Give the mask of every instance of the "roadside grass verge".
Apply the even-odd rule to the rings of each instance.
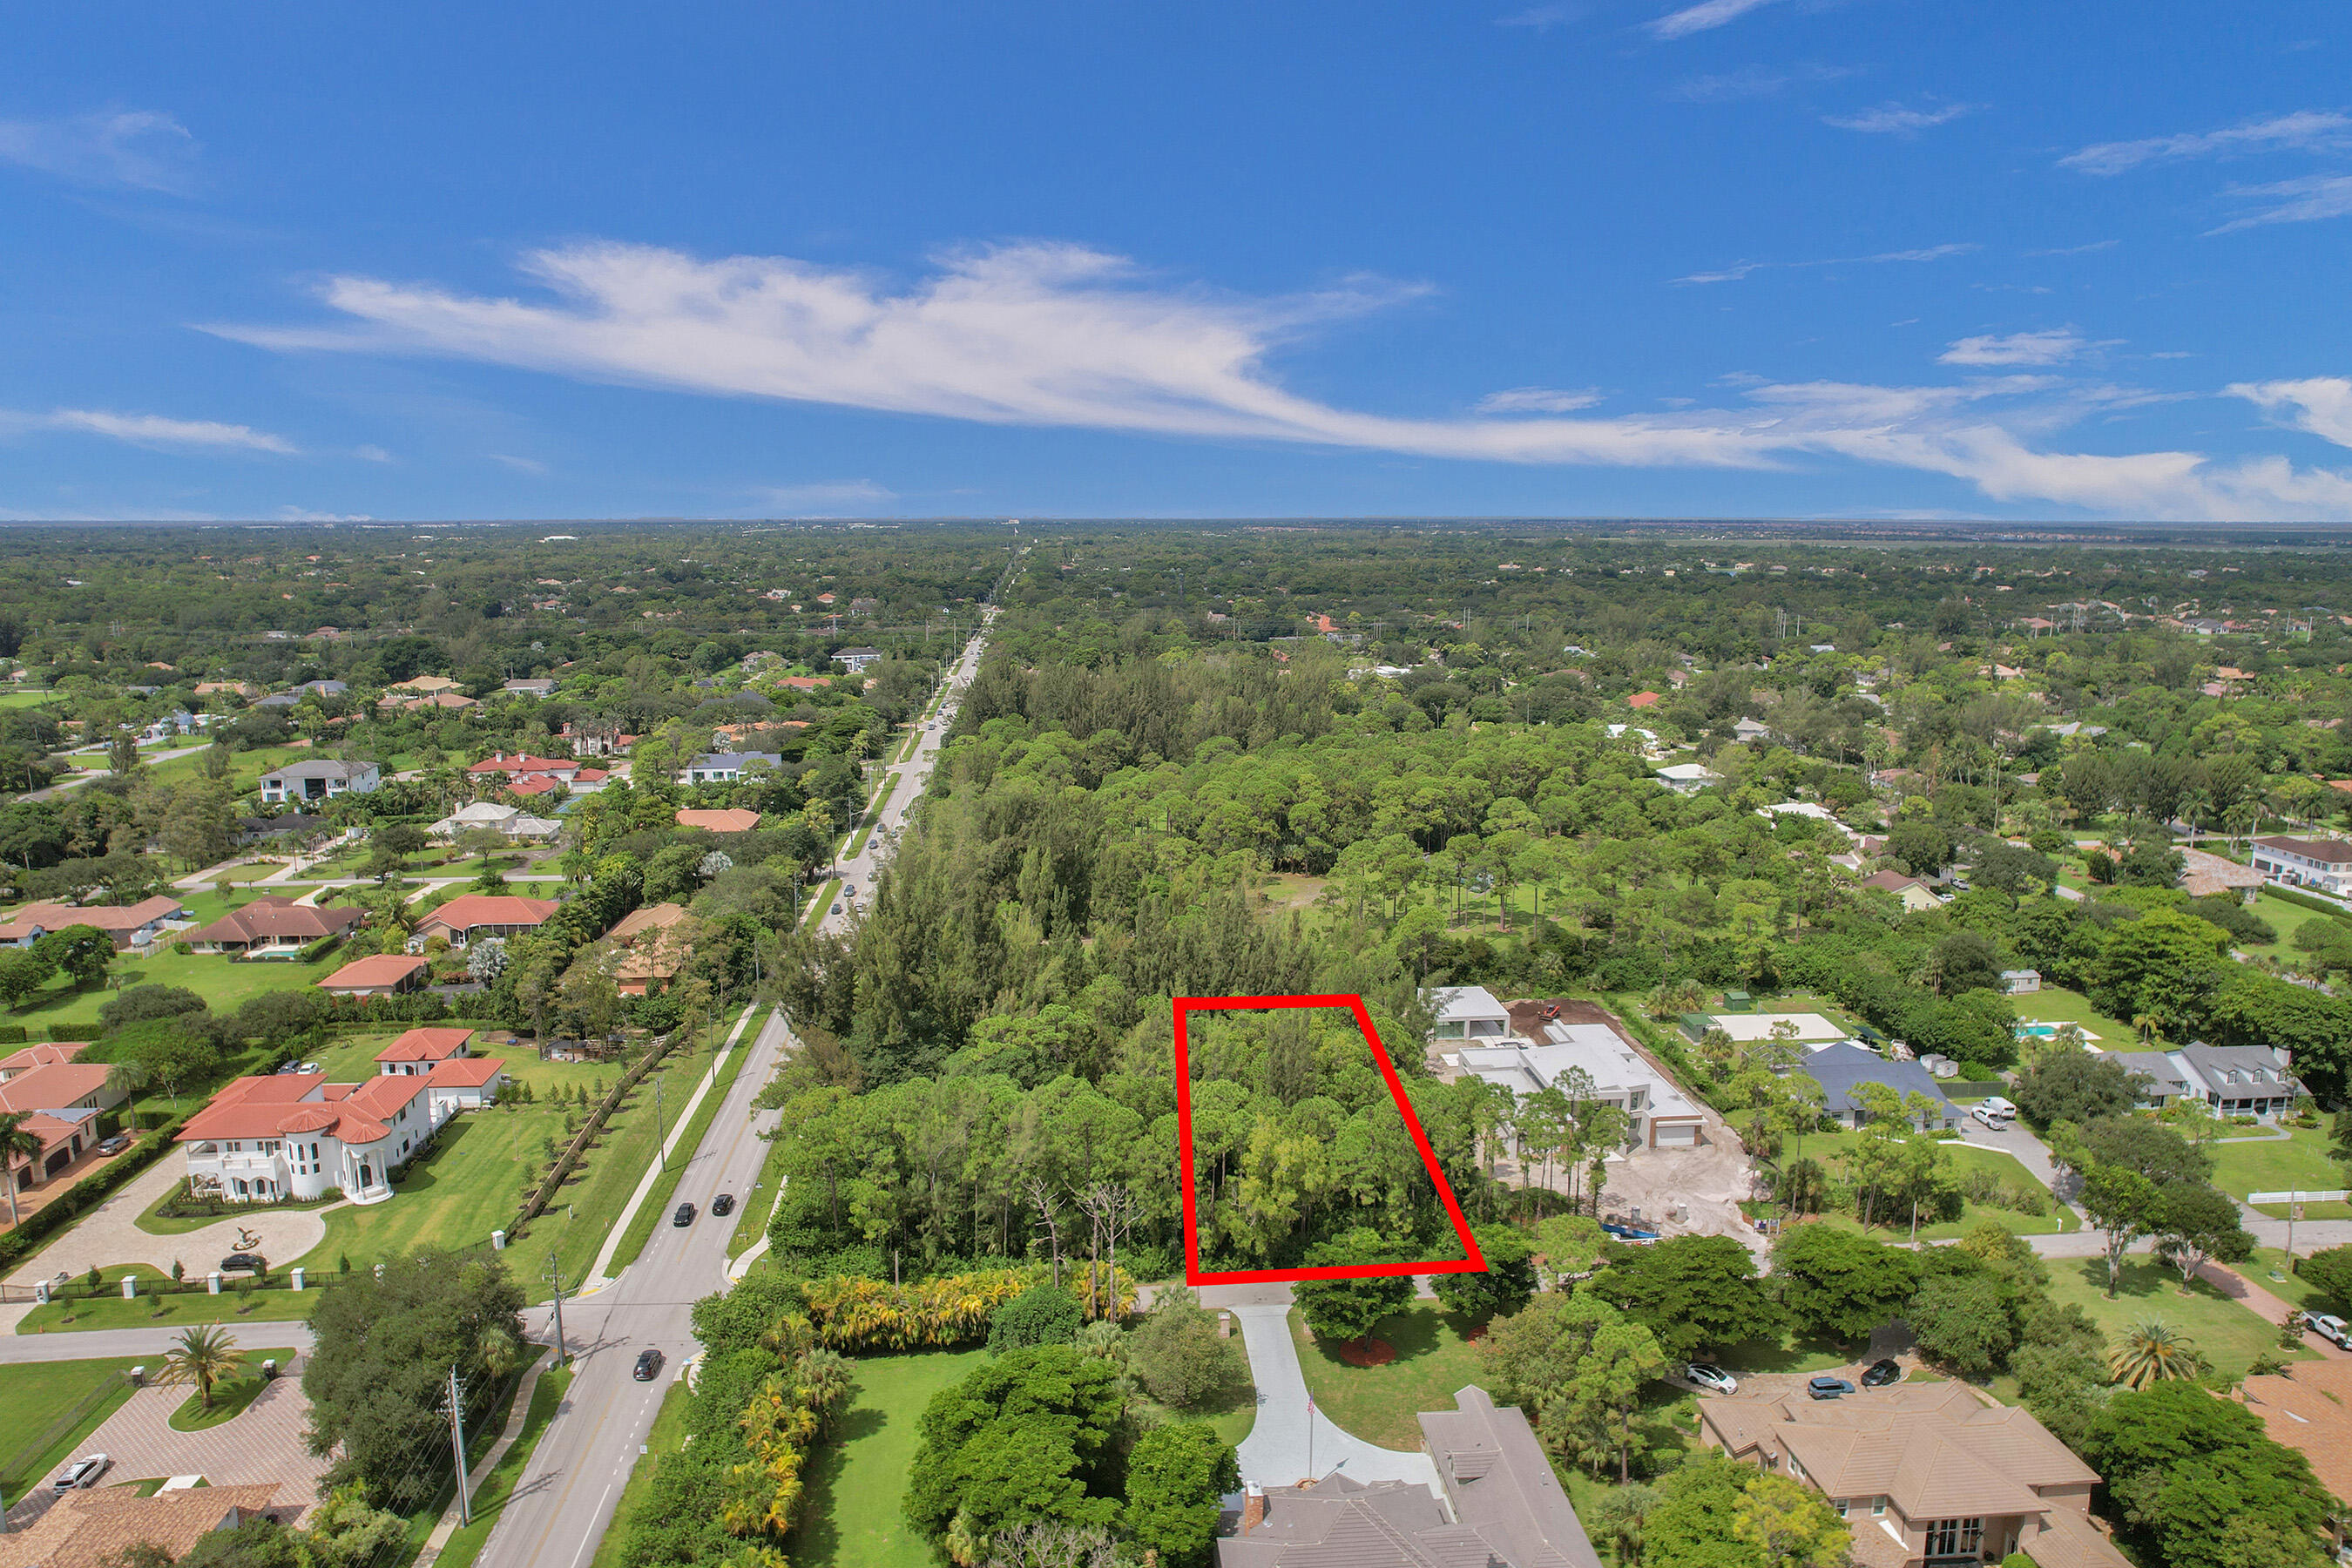
[[[575,1367],[569,1365],[542,1372],[534,1388],[524,1423],[514,1442],[473,1495],[473,1523],[462,1526],[450,1536],[436,1561],[436,1568],[468,1568],[480,1552],[575,1375]]]

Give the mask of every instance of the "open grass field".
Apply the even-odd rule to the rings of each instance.
[[[1376,1324],[1372,1336],[1394,1349],[1395,1359],[1382,1365],[1360,1368],[1348,1364],[1308,1334],[1301,1313],[1294,1308],[1288,1319],[1308,1388],[1319,1410],[1349,1434],[1385,1448],[1416,1450],[1422,1439],[1415,1416],[1420,1411],[1454,1408],[1454,1391],[1482,1377],[1482,1362],[1468,1337],[1470,1321],[1427,1304],[1417,1304]]]
[[[204,997],[214,1013],[232,1011],[254,995],[310,986],[347,962],[337,954],[309,965],[294,961],[237,962],[224,954],[178,954],[167,947],[150,959],[118,954],[110,977],[129,984],[156,984],[184,987]],[[0,1017],[26,1026],[29,1037],[55,1039],[89,1038],[96,1029],[100,1007],[117,992],[106,987],[79,989],[60,978]],[[226,904],[215,906],[219,894],[189,897],[190,910],[206,921],[226,911]]]
[[[2200,1279],[2184,1293],[2179,1274],[2148,1258],[2126,1259],[2116,1298],[2111,1301],[2105,1293],[2105,1258],[2048,1259],[2051,1295],[2059,1304],[2078,1304],[2113,1342],[2137,1322],[2155,1319],[2187,1335],[2220,1375],[2232,1379],[2242,1376],[2256,1357],[2269,1352],[2288,1359],[2308,1358],[2312,1352],[2278,1351],[2276,1328],[2250,1309],[2231,1300]]]
[[[541,1373],[517,1439],[481,1483],[473,1496],[473,1521],[452,1533],[436,1560],[435,1568],[467,1568],[480,1552],[575,1373],[572,1367],[551,1368]]]
[[[49,1362],[11,1366],[0,1383],[0,1429],[8,1435],[0,1450],[0,1497],[12,1504],[34,1486],[47,1480],[82,1442],[124,1403],[133,1390],[121,1374],[151,1358],[127,1357],[111,1359]],[[29,1453],[25,1451],[67,1412],[103,1385],[109,1390],[78,1422]]]
[[[2271,925],[2277,933],[2277,942],[2257,945],[2241,945],[2241,950],[2252,955],[2284,961],[2297,961],[2304,956],[2292,946],[2293,935],[2305,924],[2313,921],[2342,920],[2346,918],[2300,907],[2264,890],[2259,891],[2250,911]]]
[[[2256,1129],[2231,1129],[2231,1134],[2210,1146],[2214,1162],[2214,1184],[2240,1199],[2255,1191],[2338,1190],[2349,1184],[2344,1169],[2331,1157],[2328,1135],[2324,1129],[2289,1129],[2284,1140],[2250,1140],[2244,1136]]]
[[[2352,1303],[2340,1300],[2286,1268],[2284,1250],[2274,1247],[2257,1247],[2245,1262],[2231,1268],[2255,1287],[2305,1310],[2343,1315]],[[2307,1258],[2315,1248],[2298,1243],[2297,1256]],[[2271,1276],[2274,1270],[2282,1277],[2274,1279]]]
[[[787,1551],[793,1561],[812,1568],[933,1568],[929,1547],[915,1534],[899,1510],[908,1471],[918,1445],[917,1425],[929,1400],[987,1358],[982,1351],[863,1356],[856,1361],[852,1398],[834,1439],[818,1446],[804,1473],[806,1489],[803,1517]]]

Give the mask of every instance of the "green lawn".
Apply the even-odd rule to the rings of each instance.
[[[2300,907],[2273,895],[2266,889],[2259,893],[2250,910],[2275,929],[2279,940],[2274,943],[2242,947],[2249,954],[2285,962],[2302,961],[2305,956],[2292,947],[2292,939],[2296,931],[2311,921],[2339,920],[2343,917]]]
[[[691,1156],[698,1147],[750,1054],[748,1042],[730,1053],[674,1148],[677,1152],[632,1218],[609,1266],[614,1275],[637,1258],[656,1224],[668,1222],[672,1196]],[[674,1129],[676,1110],[692,1093],[691,1080],[681,1083],[673,1076],[672,1082],[678,1083],[678,1100],[670,1106]]]
[[[2096,1012],[2081,993],[2046,984],[2041,991],[2012,998],[2019,1020],[2053,1023],[2074,1022],[2096,1038],[2091,1043],[2107,1049],[2137,1049],[2137,1033],[2128,1024]]]
[[[26,1335],[60,1330],[82,1331],[129,1328],[174,1329],[199,1324],[237,1324],[305,1320],[318,1299],[316,1288],[299,1292],[287,1289],[257,1289],[242,1296],[226,1279],[218,1296],[202,1290],[154,1295],[144,1289],[135,1300],[124,1300],[116,1292],[95,1298],[57,1302],[33,1308],[19,1323],[16,1332]],[[108,1268],[102,1272],[110,1285],[129,1274],[143,1280],[162,1280],[165,1275],[145,1265]],[[187,1259],[189,1274],[201,1278],[216,1259]],[[285,1278],[275,1259],[276,1279]]]
[[[1956,1240],[1978,1225],[1989,1221],[2020,1236],[2060,1234],[2081,1228],[2080,1217],[2051,1197],[2043,1215],[2037,1216],[2002,1206],[1967,1203],[1958,1222],[1921,1224],[1917,1237],[1923,1241]],[[1956,1175],[1979,1170],[1993,1173],[2009,1185],[2038,1188],[2035,1179],[2013,1156],[1998,1150],[1975,1148],[1948,1140],[1943,1146]],[[1833,1174],[1844,1174],[1860,1135],[1850,1130],[1832,1132],[1805,1134],[1801,1150],[1792,1147],[1790,1154],[1814,1159]],[[1868,1232],[1884,1239],[1909,1240],[1908,1213],[1899,1210],[1889,1223],[1880,1218]],[[1823,1221],[1852,1231],[1864,1229],[1853,1215],[1823,1215]]]
[[[2269,1352],[2293,1359],[2311,1352],[2278,1352],[2276,1326],[2200,1280],[2184,1293],[2179,1274],[2148,1258],[2127,1258],[2116,1298],[2111,1301],[2105,1294],[2105,1258],[2072,1259],[2048,1259],[2051,1294],[2058,1303],[2080,1305],[2113,1342],[2139,1321],[2158,1320],[2189,1337],[2219,1374],[2231,1380],[2242,1375],[2256,1357]]]
[[[110,974],[125,984],[152,983],[185,987],[205,998],[214,1014],[232,1011],[250,997],[272,992],[302,989],[331,973],[347,960],[333,954],[312,965],[292,961],[237,962],[224,954],[176,953],[167,947],[150,959],[118,954]],[[26,1026],[29,1037],[54,1039],[86,1038],[95,1033],[100,1007],[116,993],[104,987],[79,989],[61,981],[53,983],[16,1007],[0,1013],[0,1019]],[[216,893],[187,897],[190,911],[207,921],[226,910]]]
[[[200,1394],[193,1391],[169,1418],[169,1426],[179,1432],[197,1432],[224,1425],[244,1412],[268,1385],[260,1369],[263,1360],[276,1360],[281,1370],[289,1366],[297,1352],[288,1347],[243,1351],[247,1369],[233,1380],[215,1383],[211,1408],[205,1409]]]
[[[446,1125],[436,1146],[398,1173],[394,1198],[379,1205],[334,1210],[327,1216],[328,1236],[309,1258],[328,1268],[348,1255],[356,1268],[432,1246],[460,1247],[488,1244],[492,1232],[509,1226],[523,1201],[525,1171],[543,1172],[545,1140],[565,1144],[564,1112],[546,1097],[558,1083],[601,1080],[608,1089],[624,1069],[622,1065],[547,1064],[527,1051],[501,1052],[513,1074],[532,1082],[541,1100],[463,1113]],[[504,1255],[526,1291],[539,1290],[547,1258],[560,1251],[568,1280],[577,1280],[593,1259],[655,1153],[654,1089],[650,1079],[635,1087],[549,1208]],[[674,1051],[665,1068],[669,1084],[688,1083],[708,1065],[704,1049]]]
[[[1394,1349],[1395,1359],[1383,1365],[1360,1368],[1349,1364],[1309,1337],[1301,1313],[1294,1308],[1289,1321],[1309,1391],[1319,1409],[1347,1432],[1379,1447],[1408,1450],[1418,1448],[1422,1437],[1415,1416],[1420,1411],[1454,1408],[1454,1392],[1483,1376],[1482,1361],[1465,1333],[1474,1325],[1467,1320],[1427,1304],[1417,1304],[1376,1324],[1372,1336]]]
[[[814,931],[820,926],[829,910],[840,886],[840,879],[835,879],[825,883],[814,903],[812,910],[804,918],[804,929]]]
[[[2258,1247],[2247,1260],[2233,1269],[2255,1287],[2305,1310],[2341,1314],[2350,1303],[2342,1302],[2286,1268],[2284,1251],[2274,1247]],[[2314,1249],[2298,1243],[2297,1257],[2307,1258]],[[2283,1278],[2272,1279],[2272,1271],[2276,1270]]]
[[[462,1526],[451,1535],[436,1561],[436,1568],[466,1568],[477,1558],[574,1375],[574,1367],[550,1368],[541,1374],[517,1439],[473,1494],[473,1523]]]
[[[2214,1184],[2240,1199],[2255,1191],[2340,1190],[2347,1185],[2345,1171],[2331,1158],[2328,1134],[2322,1129],[2290,1129],[2287,1140],[2238,1141],[2228,1136],[2210,1146],[2215,1163]],[[2256,1129],[2230,1129],[2230,1132],[2241,1136]]]
[[[133,1392],[123,1373],[152,1358],[124,1357],[99,1360],[46,1362],[11,1366],[0,1383],[0,1429],[9,1434],[0,1462],[14,1461],[11,1468],[0,1471],[0,1500],[12,1504],[34,1486],[45,1481]],[[103,1384],[110,1391],[79,1421],[33,1453],[21,1453],[78,1402]]]
[[[803,1515],[788,1550],[792,1560],[813,1568],[935,1568],[927,1544],[915,1535],[899,1509],[908,1470],[918,1445],[917,1424],[930,1399],[986,1359],[985,1351],[863,1356],[856,1361],[853,1395],[834,1438],[818,1446],[803,1475],[806,1488]]]

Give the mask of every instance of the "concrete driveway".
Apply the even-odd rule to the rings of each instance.
[[[1241,1331],[1257,1394],[1256,1422],[1236,1452],[1243,1481],[1271,1489],[1290,1487],[1339,1473],[1363,1483],[1402,1479],[1437,1488],[1440,1481],[1427,1454],[1383,1449],[1349,1435],[1312,1406],[1288,1321],[1292,1298],[1288,1285],[1213,1287],[1201,1292],[1204,1305],[1231,1311]]]
[[[223,1256],[236,1250],[239,1230],[249,1230],[262,1239],[257,1250],[275,1265],[303,1257],[320,1245],[327,1233],[323,1215],[339,1204],[304,1210],[262,1209],[178,1235],[158,1236],[140,1228],[134,1222],[185,1174],[185,1160],[169,1153],[47,1245],[8,1278],[9,1284],[26,1288],[61,1273],[79,1276],[94,1265],[103,1268],[142,1262],[168,1275],[175,1259],[194,1277],[209,1272]],[[12,1331],[32,1308],[28,1302],[0,1305],[0,1332]]]

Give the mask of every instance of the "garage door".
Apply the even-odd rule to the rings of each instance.
[[[1699,1126],[1696,1122],[1654,1123],[1654,1145],[1657,1147],[1696,1147],[1699,1142]]]

